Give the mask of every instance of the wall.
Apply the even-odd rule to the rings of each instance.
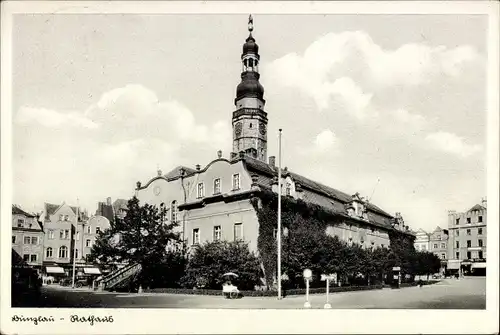
[[[342,224],[327,227],[326,231],[327,235],[336,236],[341,240],[346,242],[350,242],[362,245],[364,247],[389,247],[390,243],[388,232],[374,226],[370,227],[357,223],[350,223],[343,222]]]
[[[24,255],[28,255],[29,259],[27,263],[34,266],[41,266],[43,259],[43,233],[35,217],[30,217],[20,214],[12,214],[12,236],[14,240],[12,240],[12,247],[24,260]],[[30,238],[30,243],[25,245],[24,241],[25,236]],[[36,261],[31,262],[31,255],[36,255]],[[36,243],[32,244],[32,237],[36,237]],[[17,224],[21,222],[23,224]]]
[[[471,259],[480,258],[479,250],[471,250],[475,248],[482,250],[483,258],[486,258],[486,247],[487,243],[486,239],[487,233],[486,225],[487,221],[487,211],[485,208],[484,210],[461,213],[450,213],[448,219],[449,240],[448,241],[448,255],[449,259],[457,259],[456,253],[459,252],[459,259],[463,260],[467,258],[467,252],[471,252]],[[483,243],[483,247],[479,247],[478,239],[481,239]],[[471,240],[471,248],[467,248],[467,241]],[[471,223],[467,223],[467,218],[470,218]],[[459,242],[459,248],[455,247],[457,242]],[[482,222],[479,222],[479,217],[482,216]],[[479,229],[482,228],[482,234],[479,234]],[[470,235],[467,234],[467,229],[470,229]]]

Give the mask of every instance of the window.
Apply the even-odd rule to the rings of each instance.
[[[483,222],[483,217],[482,216],[478,216],[478,221],[479,223]]]
[[[98,234],[100,233],[100,227],[98,226],[97,225],[95,230],[97,235]]]
[[[15,244],[16,242],[16,236],[12,236],[12,243]]]
[[[31,254],[30,257],[30,262],[37,262],[37,254]]]
[[[459,236],[459,230],[456,230],[455,233],[456,236]]]
[[[466,231],[467,235],[469,235],[470,237],[471,233],[471,229],[467,229]]]
[[[59,258],[68,258],[68,248],[65,246],[61,246],[59,249]]]
[[[78,240],[80,239],[80,232],[78,232],[80,231],[76,232],[76,236],[75,239]]]
[[[198,183],[197,190],[197,198],[201,198],[204,197],[204,184],[202,183]]]
[[[459,225],[460,220],[458,217],[456,220],[456,225]]]
[[[195,228],[194,230],[193,228],[193,237],[192,235],[193,243],[191,244],[195,245],[198,245],[200,241],[200,237],[199,228]]]
[[[221,239],[221,226],[216,226],[214,227],[213,236],[213,240],[216,241],[220,241]]]
[[[444,259],[442,260],[446,259],[446,254],[444,253],[441,254],[441,259]]]
[[[68,229],[64,230],[64,239],[69,239],[70,237],[70,230],[66,230]]]
[[[381,248],[384,248],[384,244],[381,244]]]
[[[471,253],[469,250],[467,253],[467,259],[472,259]]]
[[[434,244],[434,249],[438,249],[438,244]]]
[[[178,221],[178,212],[177,203],[174,199],[171,204],[171,221],[175,223],[176,222]]]
[[[64,215],[60,214],[59,217],[59,221],[63,221],[64,217]]]
[[[52,229],[48,230],[47,235],[48,235],[48,239],[54,239],[54,230],[50,230]]]
[[[484,258],[483,255],[483,251],[479,251],[478,254],[478,258],[483,259]]]
[[[69,220],[69,216],[67,215],[64,216],[64,221],[68,221]]]
[[[87,234],[92,234],[92,230],[90,225],[88,226],[87,227]]]
[[[467,240],[467,246],[468,248],[471,247],[471,240]]]
[[[478,239],[478,245],[479,247],[483,247],[483,240],[482,239]]]
[[[287,182],[285,188],[285,194],[286,196],[290,196],[291,194],[291,184]]]
[[[25,254],[24,256],[23,254],[23,259],[25,262],[29,262],[29,257],[30,255],[29,254]]]
[[[74,255],[75,259],[78,259],[79,253],[78,249],[74,249]]]
[[[62,230],[60,230],[60,239],[63,239],[64,237],[64,231]]]
[[[460,248],[460,246],[459,241],[456,241],[456,248]]]
[[[221,189],[220,178],[216,178],[218,179],[214,179],[213,190],[213,194],[219,194],[221,193]]]
[[[458,252],[457,251],[455,255],[457,260],[458,259],[461,257],[459,255],[461,254]]]
[[[243,235],[242,232],[242,225],[241,223],[238,223],[234,224],[234,239],[235,241],[240,240],[242,240]]]
[[[31,237],[31,244],[36,245],[38,244],[38,238],[36,237]]]
[[[471,218],[469,218],[471,217],[467,218],[467,223],[470,224],[471,222]]]
[[[52,247],[48,247],[46,250],[46,257],[48,258],[52,258],[53,256],[53,251]]]
[[[446,247],[446,243],[441,243],[441,249],[445,249]]]
[[[482,228],[478,228],[478,235],[482,235],[483,233],[483,229]]]
[[[91,241],[92,240],[88,239],[86,241],[86,247],[91,247]]]
[[[238,174],[234,174],[232,177],[232,182],[233,190],[239,190],[240,188],[240,175]]]
[[[24,239],[24,244],[31,244],[31,238],[29,236],[25,236]]]
[[[19,227],[23,227],[24,221],[24,219],[18,219],[17,227],[18,226]]]
[[[422,250],[426,250],[427,249],[426,245],[422,245]]]

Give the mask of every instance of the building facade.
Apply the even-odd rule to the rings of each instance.
[[[448,241],[449,235],[447,229],[443,229],[438,226],[429,236],[429,251],[433,253],[441,259],[441,261],[446,263],[446,261],[448,258]]]
[[[31,214],[21,209],[19,206],[13,205],[12,208],[12,250],[27,264],[36,268],[41,268],[43,259],[43,254],[44,232],[35,214]]]
[[[258,67],[260,61],[259,48],[252,34],[254,22],[249,18],[249,36],[243,45],[241,82],[236,88],[235,110],[232,114],[233,140],[233,151],[225,158],[220,150],[212,161],[202,168],[199,164],[194,168],[180,166],[165,174],[158,170],[156,176],[145,183],[137,182],[136,195],[142,203],[167,207],[168,219],[178,223],[177,228],[189,248],[208,241],[225,240],[229,241],[240,240],[247,242],[251,251],[257,252],[257,240],[259,233],[259,224],[256,211],[250,200],[261,190],[278,191],[278,169],[274,156],[267,158],[267,114],[264,110],[264,89],[259,81],[260,77]],[[292,172],[285,167],[281,172],[282,195],[302,200],[322,207],[342,218],[342,222],[326,229],[325,234],[335,235],[348,243],[358,243],[365,247],[389,247],[389,232],[396,230],[414,238],[398,212],[394,217],[368,201],[358,194],[350,195]]]
[[[455,211],[449,211],[448,216],[448,229],[449,233],[448,248],[449,270],[451,266],[455,270],[459,270],[466,274],[481,273],[486,271],[486,255],[487,213],[486,200],[482,200],[481,204],[477,204],[467,211],[459,213]]]
[[[420,251],[429,251],[429,247],[430,239],[429,233],[428,233],[422,229],[419,229],[415,234],[416,238],[414,244],[415,250]]]

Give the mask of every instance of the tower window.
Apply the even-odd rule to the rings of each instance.
[[[252,128],[252,123],[250,123],[249,126],[249,128]]]

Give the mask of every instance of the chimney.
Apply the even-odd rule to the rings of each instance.
[[[201,167],[200,164],[197,164],[196,166],[196,170],[199,171],[200,171]]]
[[[222,158],[222,150],[218,150],[217,153],[218,159]]]
[[[273,167],[277,166],[276,165],[276,157],[274,156],[270,156],[269,159],[269,165],[271,165]]]
[[[486,208],[487,208],[487,198],[482,198],[481,203],[482,206]]]
[[[112,202],[111,204],[111,197],[108,197],[106,202],[107,204],[107,206],[111,206]]]

